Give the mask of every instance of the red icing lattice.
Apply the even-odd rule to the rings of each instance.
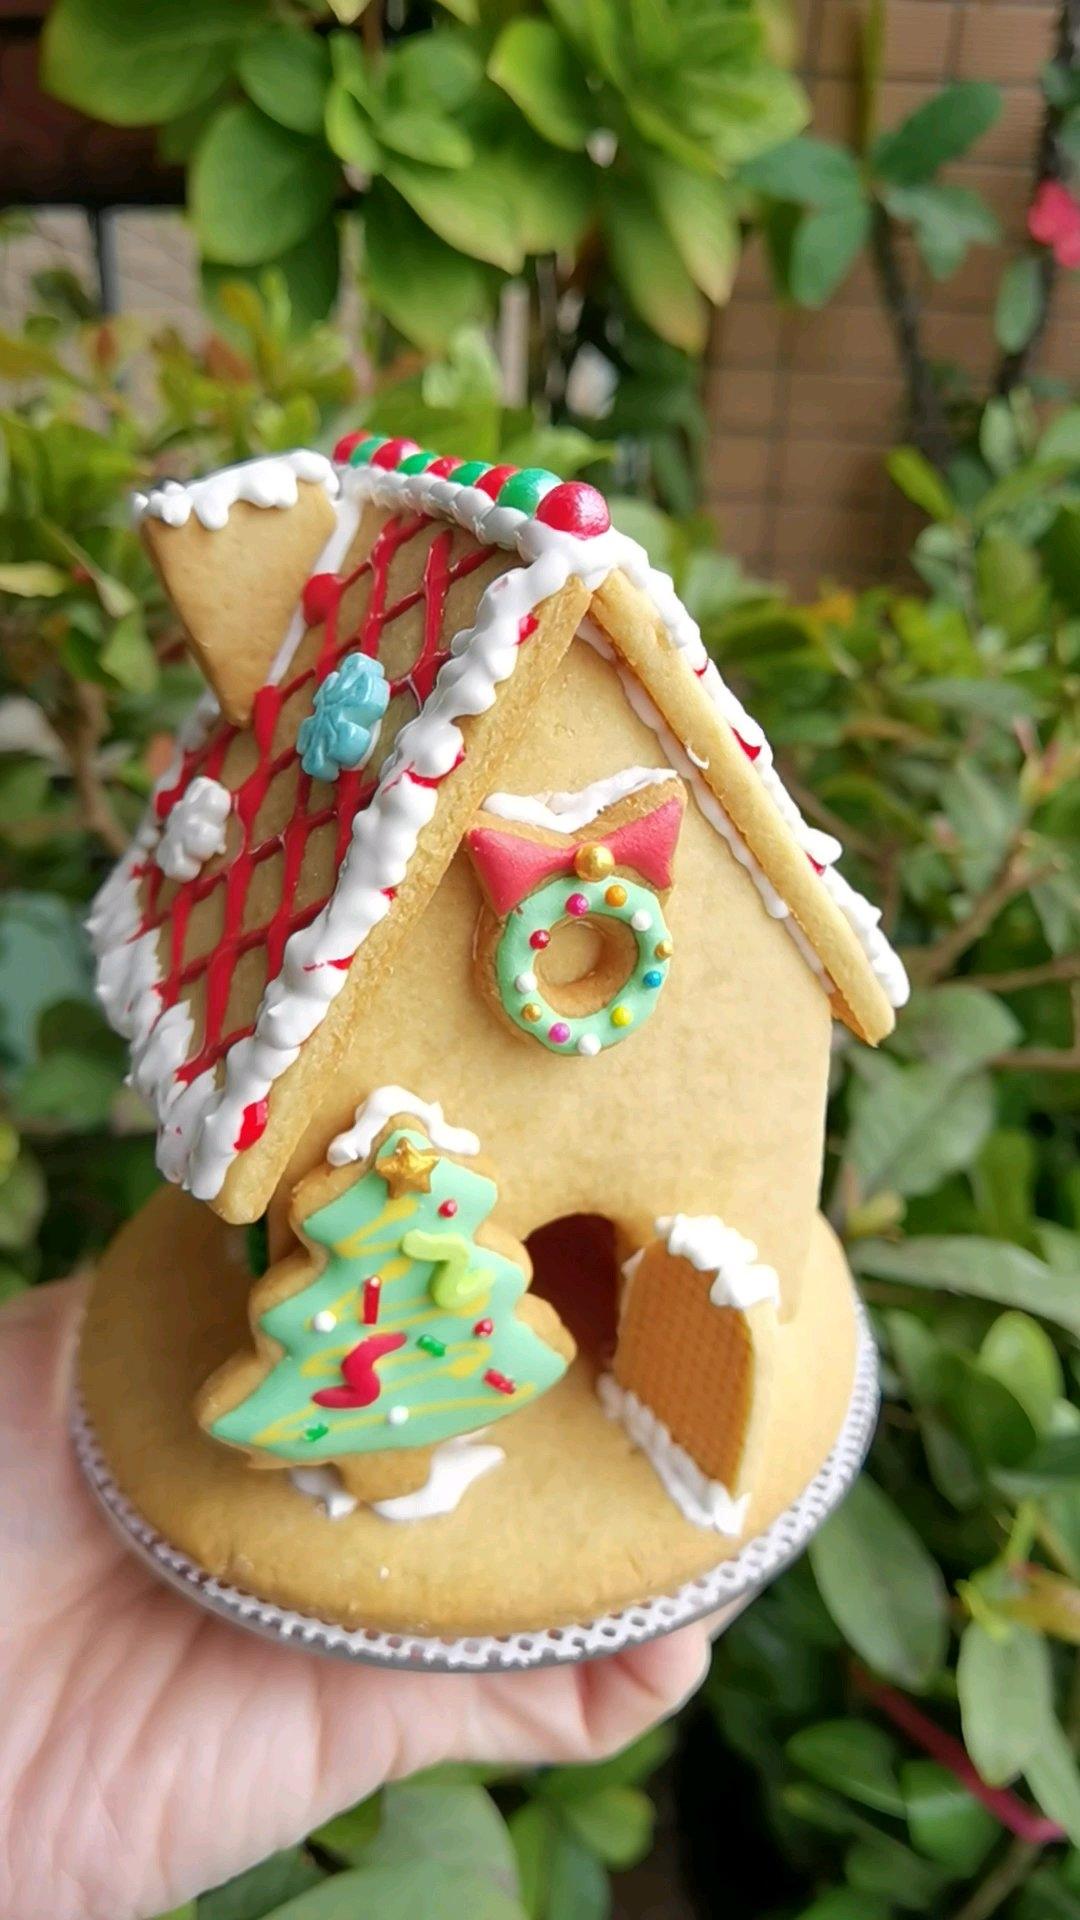
[[[276,727],[283,707],[310,683],[307,711],[319,685],[350,651],[376,657],[385,628],[422,602],[424,608],[422,646],[408,671],[387,681],[391,697],[410,693],[421,708],[450,652],[442,631],[449,588],[491,559],[494,548],[478,548],[451,562],[454,531],[443,528],[429,545],[420,585],[387,606],[388,576],[392,559],[433,524],[427,515],[390,518],[380,531],[367,558],[346,575],[316,574],[304,592],[304,609],[309,625],[325,621],[322,642],[314,662],[281,684],[265,686],[256,694],[249,728],[257,749],[256,764],[233,793],[232,818],[241,840],[230,863],[180,884],[170,898],[163,898],[167,877],[151,858],[142,869],[146,903],[136,936],[165,929],[167,945],[157,990],[163,1011],[202,981],[205,1001],[201,1042],[175,1075],[185,1085],[216,1065],[236,1043],[253,1032],[255,1018],[227,1030],[226,1017],[236,967],[250,950],[265,948],[267,983],[279,973],[287,940],[319,915],[334,889],[298,908],[296,897],[309,839],[319,828],[336,824],[335,876],[348,847],[353,821],[377,791],[377,773],[343,771],[331,787],[316,782],[300,768],[295,741],[275,749]],[[155,809],[162,824],[197,774],[218,780],[239,729],[222,720],[202,744],[185,752],[176,782],[156,796]],[[223,937],[209,953],[188,957],[187,938],[193,909],[214,895],[222,895]],[[275,856],[282,856],[282,879],[272,914],[254,925],[245,924],[249,889],[258,867]],[[256,840],[255,825],[269,791],[278,780],[296,775],[296,805],[283,829]],[[367,606],[357,628],[342,635],[337,629],[342,598],[367,575],[371,583]],[[253,1144],[265,1125],[265,1112],[250,1115],[236,1143],[238,1150]],[[346,970],[352,955],[335,957],[329,964]]]

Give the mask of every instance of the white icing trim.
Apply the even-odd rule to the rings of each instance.
[[[455,1437],[433,1449],[428,1480],[414,1492],[371,1503],[372,1510],[385,1520],[400,1524],[453,1513],[471,1484],[503,1462],[505,1454],[499,1446],[477,1444],[485,1428],[474,1433]],[[288,1475],[297,1492],[321,1504],[328,1519],[333,1521],[349,1516],[360,1503],[344,1486],[338,1469],[332,1465],[292,1468]]]
[[[430,1475],[424,1486],[412,1493],[372,1503],[372,1509],[384,1519],[396,1523],[412,1522],[455,1512],[468,1486],[502,1463],[505,1457],[503,1449],[494,1445],[476,1445],[477,1433],[455,1437],[432,1451]]]
[[[170,1179],[184,1179],[197,1198],[214,1199],[235,1156],[245,1109],[267,1097],[275,1081],[290,1067],[345,983],[348,971],[330,963],[354,952],[390,909],[389,893],[402,883],[421,834],[437,808],[435,781],[453,770],[464,744],[458,720],[487,711],[519,658],[520,622],[575,576],[592,592],[617,568],[648,595],[673,646],[683,654],[708,696],[746,744],[758,750],[753,764],[799,842],[818,858],[822,846],[779,781],[764,734],[722,681],[669,577],[652,568],[643,548],[615,530],[587,540],[559,531],[451,480],[359,467],[333,474],[323,456],[298,452],[266,462],[251,462],[185,488],[170,482],[137,503],[137,510],[182,525],[194,512],[204,525],[223,525],[234,499],[287,506],[300,478],[320,480],[337,496],[338,532],[369,500],[388,509],[434,513],[466,528],[484,543],[513,548],[524,564],[499,575],[481,595],[474,627],[458,635],[421,712],[401,730],[370,803],[356,818],[333,896],[310,924],[289,938],[279,974],[266,986],[252,1034],[229,1050],[223,1077],[210,1070],[184,1088],[175,1079],[184,1016],[174,1019],[154,1046],[149,1039],[159,1021],[157,936],[132,939],[139,923],[138,868],[155,845],[161,828],[152,816],[95,903],[90,923],[101,966],[98,986],[110,1020],[132,1040],[133,1078],[155,1107],[159,1124],[159,1164]],[[644,691],[619,667],[631,702],[657,735],[672,767],[687,779],[706,817],[722,834],[819,978],[826,978],[820,961]],[[829,889],[853,926],[885,988],[899,998],[906,986],[899,961],[885,946],[871,908],[845,885]],[[285,673],[300,625],[294,620],[274,668]]]
[[[630,795],[671,778],[671,771],[666,768],[630,767],[573,792],[549,792],[533,796],[497,792],[489,795],[483,804],[485,812],[515,822],[570,834],[587,825],[605,810]]]
[[[679,1213],[656,1219],[654,1228],[672,1256],[688,1260],[699,1272],[715,1275],[709,1298],[715,1305],[746,1310],[765,1301],[779,1305],[780,1285],[775,1269],[758,1261],[758,1250],[755,1243],[724,1222],[719,1216],[692,1216]]]
[[[148,517],[158,519],[172,527],[184,527],[193,515],[206,530],[216,531],[226,526],[232,506],[240,501],[263,508],[290,508],[298,502],[300,480],[323,485],[331,499],[337,498],[341,484],[331,460],[316,452],[300,449],[280,455],[256,458],[186,483],[168,479],[146,493],[137,492],[132,498],[135,521]]]
[[[194,778],[169,812],[161,837],[154,851],[155,862],[168,877],[180,881],[193,880],[209,859],[224,852],[226,844],[226,824],[232,808],[232,794],[219,782],[203,774]]]
[[[420,1119],[433,1146],[447,1152],[466,1157],[473,1157],[480,1152],[480,1142],[476,1134],[467,1129],[455,1127],[446,1122],[441,1104],[427,1101],[397,1085],[388,1085],[374,1090],[357,1109],[353,1126],[335,1137],[328,1148],[326,1158],[332,1166],[339,1167],[366,1159],[378,1135],[390,1119],[399,1114],[410,1114]]]
[[[300,1466],[289,1469],[289,1479],[298,1493],[321,1505],[327,1519],[334,1521],[346,1517],[354,1511],[360,1502],[347,1491],[336,1468],[330,1465],[318,1465],[309,1467]]]
[[[710,1480],[672,1436],[662,1421],[628,1389],[622,1388],[612,1375],[602,1375],[597,1382],[598,1397],[607,1416],[622,1424],[630,1439],[646,1454],[670,1497],[690,1523],[736,1539],[743,1532],[750,1496],[746,1493],[736,1500],[721,1482]]]

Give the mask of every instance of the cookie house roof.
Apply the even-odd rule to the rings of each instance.
[[[214,695],[206,694],[180,737],[178,759],[162,779],[131,850],[98,895],[88,924],[99,959],[98,992],[113,1024],[132,1041],[133,1082],[155,1107],[161,1170],[237,1219],[262,1210],[250,1197],[233,1209],[222,1191],[238,1156],[261,1160],[263,1205],[294,1142],[279,1126],[268,1156],[269,1092],[323,1023],[376,927],[402,938],[414,915],[400,902],[408,879],[430,894],[443,869],[417,878],[416,844],[433,817],[454,811],[455,774],[467,752],[461,726],[509,701],[523,635],[543,608],[536,645],[550,647],[552,670],[576,632],[611,660],[630,702],[799,951],[848,1025],[869,1042],[883,1038],[908,990],[903,968],[879,930],[877,912],[836,870],[839,842],[807,825],[776,771],[768,741],[721,678],[669,577],[653,568],[640,545],[613,529],[603,497],[583,483],[560,483],[554,475],[438,457],[407,442],[352,435],[336,447],[334,461],[308,451],[251,461],[186,485],[171,481],[136,499],[136,515],[153,525],[223,530],[236,503],[272,512],[296,507],[301,491],[324,494],[332,510],[332,532],[311,573],[325,581],[343,564],[366,507],[429,516],[515,556],[516,562],[485,586],[472,628],[457,634],[422,707],[398,734],[369,803],[356,813],[332,893],[315,917],[289,935],[249,1032],[191,1078],[192,1016],[181,999],[164,1006],[160,924],[145,926],[139,887],[149,868],[177,854],[169,820],[197,784],[185,774],[220,715]],[[311,617],[296,609],[269,673],[268,683],[281,683]],[[189,824],[211,853],[223,848],[222,820],[204,816],[188,797]],[[667,716],[677,711],[694,719],[676,732]],[[569,618],[549,619],[560,602]],[[469,819],[454,820],[458,841]]]

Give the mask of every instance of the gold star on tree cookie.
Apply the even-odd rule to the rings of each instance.
[[[392,1154],[377,1162],[377,1170],[386,1182],[390,1195],[395,1198],[407,1192],[418,1193],[431,1191],[431,1172],[437,1164],[438,1155],[417,1148],[406,1139],[400,1139]]]

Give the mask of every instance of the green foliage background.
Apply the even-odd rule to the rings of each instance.
[[[837,1036],[824,1203],[859,1277],[882,1349],[886,1402],[869,1474],[793,1571],[719,1643],[703,1708],[603,1767],[496,1777],[453,1769],[392,1789],[187,1911],[201,1920],[326,1920],[363,1911],[506,1920],[603,1920],[616,1874],[651,1844],[650,1775],[677,1785],[700,1911],[766,1920],[880,1920],[914,1911],[942,1920],[1063,1920],[1080,1909],[1080,1183],[1076,1155],[1080,1023],[1080,408],[1015,388],[990,400],[938,387],[948,441],[896,449],[889,471],[925,517],[907,584],[854,595],[834,582],[808,607],[742,575],[696,510],[700,352],[712,303],[725,298],[747,221],[765,224],[781,297],[817,304],[885,223],[909,224],[935,272],[993,234],[992,217],[936,177],[997,113],[993,89],[960,88],[849,154],[804,135],[788,25],[773,0],[577,0],[391,9],[300,0],[59,0],[46,32],[46,77],[60,95],[113,122],[158,125],[164,151],[184,163],[210,318],[201,348],[98,314],[85,288],[51,272],[22,334],[0,338],[0,635],[0,1292],[40,1283],[86,1261],[156,1184],[145,1114],[122,1084],[124,1052],[95,1012],[80,925],[89,897],[133,827],[195,686],[176,627],[126,520],[127,490],[149,477],[333,437],[359,422],[479,456],[588,474],[616,497],[616,515],[674,575],[716,658],[766,727],[807,816],[846,842],[845,872],[882,905],[917,987],[893,1040],[875,1055]],[[527,395],[508,406],[487,329],[511,280],[528,303]],[[1003,349],[1020,340],[1018,295],[1027,257],[1009,267],[996,321]],[[360,285],[361,339],[350,342],[325,318],[344,280]],[[720,1870],[704,1839],[737,1800],[739,1845]],[[603,406],[575,406],[575,371],[592,355],[605,369]],[[1048,83],[1063,128],[1076,104],[1060,73]]]

